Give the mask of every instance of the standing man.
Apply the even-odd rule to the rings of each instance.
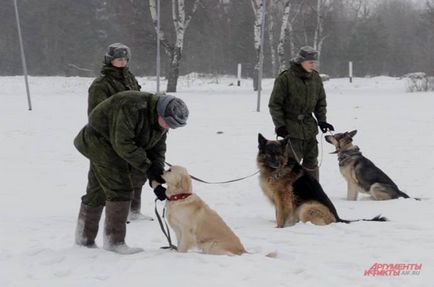
[[[144,92],[132,91],[125,91],[116,94],[101,103],[90,113],[88,124],[79,132],[74,141],[75,147],[86,157],[90,160],[90,169],[88,175],[88,183],[86,193],[82,198],[75,237],[76,244],[88,247],[95,247],[95,240],[102,211],[105,205],[104,249],[122,254],[130,254],[140,252],[142,248],[130,248],[125,244],[126,224],[132,196],[133,186],[132,173],[137,170],[146,175],[151,182],[158,183],[153,189],[159,200],[166,200],[165,189],[161,184],[165,182],[161,177],[164,165],[166,149],[166,137],[168,129],[173,129],[185,126],[189,113],[187,106],[181,99],[171,96],[159,96]]]
[[[88,116],[98,104],[115,94],[122,91],[131,90],[139,91],[141,87],[135,77],[133,73],[129,70],[128,65],[131,58],[131,53],[129,47],[121,43],[113,43],[108,46],[104,58],[104,64],[101,70],[101,75],[95,79],[89,88],[88,93]],[[131,203],[129,218],[130,220],[143,219],[152,220],[152,217],[143,215],[141,212],[141,199],[142,187],[146,181],[146,176],[137,170],[132,171],[133,185],[133,199]]]
[[[284,71],[276,78],[271,96],[269,102],[269,108],[275,128],[276,136],[283,137],[289,137],[290,141],[290,145],[289,149],[296,154],[291,157],[300,160],[303,167],[314,177],[319,181],[318,154],[318,143],[315,136],[318,134],[317,124],[323,133],[334,130],[334,127],[326,121],[326,96],[319,73],[315,70],[315,66],[318,56],[318,52],[311,47],[306,46],[301,48],[297,56],[290,61],[290,68]]]

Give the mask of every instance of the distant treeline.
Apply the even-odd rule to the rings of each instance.
[[[367,76],[382,75],[399,76],[411,72],[434,73],[434,0],[420,1],[400,0],[365,1],[361,0],[267,0],[264,72],[265,77],[274,77],[278,71],[274,54],[282,31],[282,20],[283,7],[292,6],[288,17],[292,27],[283,31],[290,34],[283,44],[286,61],[303,45],[313,45],[314,37],[320,37],[317,47],[321,50],[320,71],[334,77],[347,75],[348,61],[353,61],[355,76]],[[114,42],[121,42],[131,47],[132,53],[131,69],[137,75],[155,75],[156,35],[149,7],[151,1],[145,0],[120,1],[116,0],[18,0],[28,68],[31,75],[93,75],[99,72],[106,46]],[[237,63],[243,63],[243,76],[252,76],[257,60],[254,29],[256,16],[254,6],[255,0],[201,0],[186,31],[179,70],[181,75],[192,72],[219,74],[236,74]],[[13,1],[2,1],[0,12],[0,25],[2,29],[0,36],[0,75],[18,75],[22,72]],[[161,11],[162,27],[171,41],[175,41],[172,16],[172,4],[181,0],[161,0]],[[169,61],[162,46],[162,76],[168,71]],[[193,0],[185,0],[186,7],[193,5]]]

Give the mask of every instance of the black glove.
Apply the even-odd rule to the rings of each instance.
[[[276,131],[277,136],[284,138],[288,136],[288,132],[285,126],[281,126],[281,127],[276,128],[275,133]]]
[[[334,127],[330,124],[329,123],[320,121],[319,123],[318,121],[318,125],[323,133],[326,133],[328,131],[334,131]]]
[[[149,169],[148,172],[149,182],[152,188],[152,181],[156,181],[159,183],[165,183],[165,181],[162,177],[161,175],[162,175],[164,171],[162,167],[158,165],[152,164]]]
[[[167,198],[165,192],[166,192],[166,188],[161,185],[159,185],[153,190],[157,198],[161,201],[165,200]]]

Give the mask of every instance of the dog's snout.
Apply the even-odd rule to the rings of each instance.
[[[279,157],[273,156],[269,156],[271,157],[267,157],[266,161],[268,166],[272,168],[276,168],[275,169],[280,167],[280,162]]]

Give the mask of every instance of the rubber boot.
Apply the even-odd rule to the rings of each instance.
[[[76,229],[75,236],[75,243],[78,245],[94,248],[97,247],[95,243],[95,239],[97,235],[100,220],[103,208],[103,206],[98,207],[94,207],[86,205],[81,203]]]
[[[146,220],[153,221],[153,217],[145,215],[141,213],[141,198],[142,188],[135,188],[133,191],[133,199],[131,202],[130,212],[128,218],[128,220],[132,221],[135,220]]]
[[[121,254],[131,254],[138,253],[144,250],[141,248],[132,248],[127,246],[125,242],[126,230],[126,224],[131,202],[129,201],[106,201],[106,213],[104,231],[104,244],[103,248],[106,250]]]

